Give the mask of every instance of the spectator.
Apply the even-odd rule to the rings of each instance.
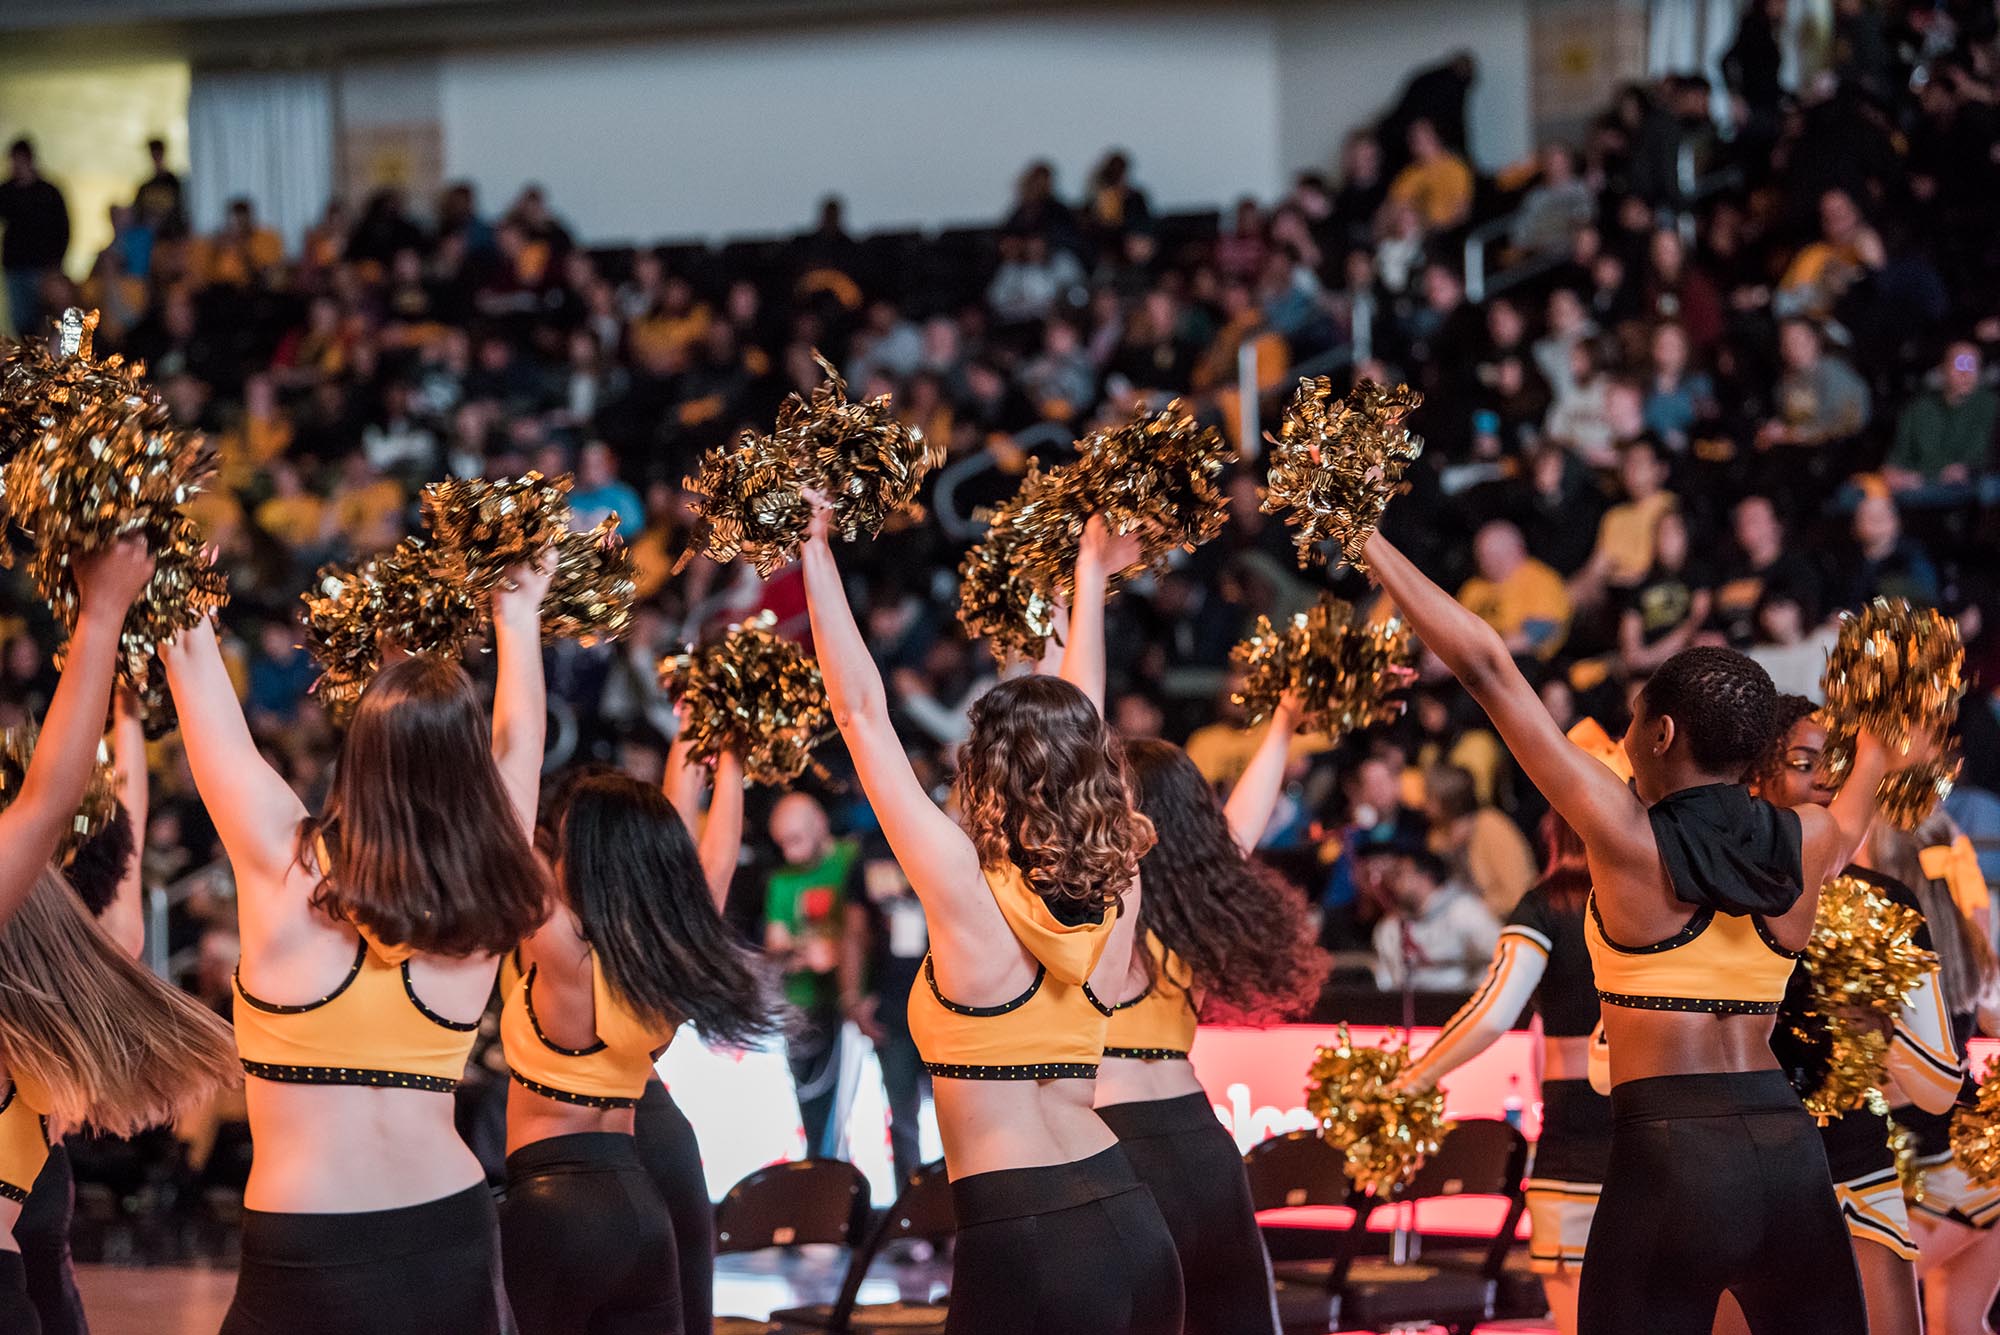
[[[1468,992],[1483,971],[1498,940],[1500,921],[1473,890],[1451,876],[1445,860],[1423,848],[1378,852],[1372,856],[1391,858],[1386,880],[1390,909],[1374,929],[1376,981],[1381,990]]]
[[[1787,592],[1777,591],[1767,595],[1756,611],[1756,636],[1744,652],[1766,669],[1778,691],[1817,700],[1820,696],[1820,684],[1828,651],[1833,647],[1836,631],[1829,625],[1813,626],[1800,603]]]
[[[988,288],[987,302],[994,315],[1003,323],[1019,324],[1042,320],[1061,303],[1068,301],[1084,282],[1084,271],[1074,255],[1066,250],[1051,251],[1047,238],[1037,233],[1021,233],[1001,238],[1001,263]]]
[[[1680,505],[1679,497],[1665,488],[1669,472],[1659,450],[1651,442],[1642,439],[1625,446],[1620,455],[1619,476],[1624,498],[1606,511],[1598,526],[1596,545],[1588,564],[1568,583],[1572,600],[1580,605],[1595,605],[1608,590],[1621,594],[1636,587],[1654,567],[1656,559],[1654,544],[1660,518]]]
[[[223,227],[208,243],[207,267],[209,284],[218,286],[247,287],[258,277],[282,264],[284,257],[284,244],[276,231],[260,224],[256,219],[254,204],[245,196],[230,201]]]
[[[1559,287],[1549,294],[1546,309],[1546,334],[1533,345],[1533,355],[1536,365],[1552,392],[1559,395],[1573,392],[1575,385],[1573,350],[1580,344],[1596,336],[1597,330],[1580,296],[1573,288]]]
[[[1895,499],[1880,488],[1871,488],[1856,507],[1852,523],[1853,549],[1844,555],[1841,580],[1836,587],[1836,601],[1843,606],[1858,606],[1878,597],[1907,600],[1920,606],[1935,606],[1939,597],[1939,574],[1922,545],[1904,533]]]
[[[44,313],[43,288],[49,278],[58,274],[70,241],[70,220],[61,190],[40,175],[32,142],[20,137],[10,147],[10,176],[0,186],[0,270],[3,274],[11,324],[18,337],[26,338],[40,329]]]
[[[1054,420],[1073,420],[1096,398],[1097,374],[1076,326],[1066,319],[1053,319],[1044,324],[1042,350],[1024,365],[1020,374],[1023,386],[1033,398],[1044,416]]]
[[[766,952],[784,968],[786,998],[800,1015],[785,1040],[809,1154],[843,1158],[844,1131],[835,1118],[842,1060],[842,1016],[839,975],[843,958],[865,957],[865,945],[850,945],[848,935],[865,929],[865,919],[847,911],[865,900],[865,891],[859,884],[859,847],[851,840],[835,839],[825,809],[810,795],[793,791],[772,809],[768,831],[784,862],[766,879],[764,938]]]
[[[1924,489],[1942,488],[1960,494],[1992,466],[1996,418],[2000,410],[2000,398],[1982,382],[1982,356],[1976,343],[1962,339],[1948,346],[1938,373],[1938,383],[1908,404],[1898,418],[1894,445],[1883,471],[1887,484],[1907,505]]]
[[[146,229],[154,240],[173,240],[186,232],[183,185],[179,176],[166,166],[167,146],[163,139],[153,138],[146,145],[152,171],[136,192],[133,207],[138,225]]]
[[[1383,207],[1379,232],[1374,251],[1374,271],[1381,285],[1388,293],[1400,295],[1410,288],[1412,278],[1424,265],[1426,250],[1422,216],[1414,204],[1399,200],[1391,200]]]
[[[1546,146],[1541,152],[1539,181],[1522,197],[1511,234],[1512,245],[1529,256],[1558,256],[1570,253],[1574,233],[1594,220],[1597,199],[1589,184],[1578,176],[1573,151],[1561,143]]]
[[[922,1165],[919,1112],[926,1078],[909,1026],[907,1000],[921,973],[928,946],[927,922],[921,905],[896,860],[882,846],[861,862],[860,881],[864,893],[847,905],[847,913],[858,925],[844,934],[841,979],[841,1011],[874,1045],[888,1102],[892,1166],[897,1182],[906,1182]]]
[[[1826,353],[1822,335],[1814,325],[1803,319],[1789,319],[1781,326],[1779,346],[1784,368],[1774,391],[1777,413],[1758,431],[1757,444],[1761,450],[1777,446],[1816,447],[1852,438],[1868,425],[1872,399],[1866,384],[1844,360]]]
[[[1590,341],[1579,341],[1570,346],[1570,370],[1556,390],[1543,424],[1546,436],[1570,449],[1590,467],[1606,467],[1615,463],[1619,429],[1613,415],[1614,378],[1602,368],[1599,350]]]
[[[1679,233],[1670,227],[1653,231],[1647,253],[1648,265],[1640,286],[1643,314],[1657,320],[1677,322],[1694,350],[1707,351],[1723,336],[1725,326],[1722,298],[1714,282],[1701,267],[1689,261]]]
[[[1504,920],[1538,876],[1534,853],[1519,826],[1492,806],[1480,803],[1472,773],[1455,765],[1437,766],[1425,771],[1426,812],[1430,825],[1429,848],[1446,861],[1452,880],[1473,889],[1496,919]]]
[[[1457,600],[1487,622],[1502,638],[1510,652],[1520,657],[1553,658],[1567,636],[1572,609],[1562,578],[1548,566],[1528,555],[1522,532],[1512,523],[1497,520],[1482,527],[1475,536],[1474,551],[1478,574],[1461,587]]]
[[[1003,224],[1003,232],[1039,235],[1053,248],[1074,251],[1079,241],[1074,214],[1056,195],[1054,167],[1046,161],[1037,161],[1027,166],[1016,184],[1015,202]]]
[[[1144,192],[1130,182],[1130,159],[1120,150],[1106,154],[1092,174],[1086,193],[1084,224],[1088,236],[1101,249],[1114,245],[1130,231],[1147,227],[1151,216],[1149,202]]]
[[[1887,258],[1880,236],[1868,226],[1853,198],[1841,189],[1828,190],[1820,199],[1821,238],[1803,247],[1784,272],[1773,298],[1774,311],[1782,317],[1802,316],[1819,322],[1833,318],[1842,299],[1873,271],[1882,268]]]
[[[1464,159],[1449,149],[1431,122],[1420,119],[1411,124],[1407,135],[1411,162],[1393,179],[1387,196],[1392,203],[1409,205],[1417,210],[1426,228],[1434,232],[1450,230],[1464,222],[1470,212],[1474,186],[1473,174]]]
[[[1756,635],[1760,606],[1773,597],[1783,597],[1798,606],[1804,625],[1816,623],[1822,612],[1822,582],[1806,555],[1788,548],[1785,527],[1769,497],[1753,494],[1736,503],[1733,515],[1733,532],[1737,549],[1732,560],[1719,571],[1714,601],[1716,627],[1733,647],[1747,647]]]
[[[374,418],[362,428],[361,445],[370,463],[376,470],[386,473],[402,472],[416,478],[431,474],[438,461],[438,444],[434,433],[416,421],[412,414],[412,392],[408,382],[391,381],[384,389],[380,408]]]
[[[1655,327],[1650,342],[1650,369],[1645,383],[1642,415],[1645,428],[1674,454],[1686,454],[1696,433],[1718,415],[1713,384],[1708,374],[1690,367],[1691,347],[1686,330],[1678,323],[1666,322]]]
[[[1358,132],[1349,136],[1342,148],[1340,185],[1332,199],[1332,215],[1344,240],[1350,244],[1361,243],[1373,235],[1376,222],[1388,197],[1388,184],[1384,172],[1383,156],[1379,140],[1373,134]]]
[[[1267,248],[1267,223],[1255,198],[1246,197],[1238,201],[1230,229],[1217,239],[1215,250],[1215,266],[1223,277],[1246,281],[1254,279],[1262,270]]]
[[[645,508],[637,492],[619,477],[617,460],[609,446],[599,440],[585,445],[579,455],[576,486],[570,496],[574,524],[579,528],[593,527],[607,517],[616,517],[618,530],[628,538],[636,536],[645,525]]]
[[[1620,660],[1628,677],[1641,680],[1672,655],[1689,646],[1708,621],[1713,604],[1712,581],[1704,566],[1691,560],[1688,526],[1685,517],[1675,508],[1660,513],[1653,536],[1653,564],[1646,574],[1622,595],[1619,631]]]

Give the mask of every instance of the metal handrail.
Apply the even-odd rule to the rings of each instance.
[[[940,526],[953,541],[968,542],[977,540],[985,531],[985,524],[975,516],[961,513],[955,503],[956,490],[968,480],[997,467],[997,462],[990,450],[983,449],[973,452],[950,464],[940,472],[931,508]],[[1047,446],[1059,446],[1069,443],[1072,438],[1068,430],[1057,422],[1043,422],[1030,427],[1013,437],[1015,448],[1028,452]]]
[[[1463,261],[1464,289],[1467,300],[1475,304],[1483,302],[1488,294],[1488,280],[1486,272],[1486,246],[1495,239],[1510,234],[1522,210],[1518,208],[1474,228],[1468,233],[1464,244]]]

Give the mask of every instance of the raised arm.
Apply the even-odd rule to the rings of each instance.
[[[1104,637],[1104,612],[1111,573],[1136,561],[1139,549],[1135,538],[1113,536],[1100,516],[1092,516],[1087,523],[1078,549],[1068,630],[1059,675],[1085,693],[1102,714],[1106,687],[1106,657]]]
[[[713,789],[699,844],[699,858],[714,902],[719,913],[723,909],[738,867],[744,825],[745,787],[742,761],[731,751],[719,755],[714,768]]]
[[[99,919],[113,940],[135,958],[143,951],[145,936],[143,897],[143,855],[149,812],[150,780],[145,736],[136,698],[123,686],[113,693],[112,759],[119,777],[118,798],[133,834],[133,847],[114,897]]]
[[[73,822],[91,775],[103,729],[116,666],[120,634],[127,610],[151,577],[154,565],[143,540],[134,536],[90,556],[74,556],[72,566],[79,594],[79,616],[68,647],[67,659],[19,791],[0,816],[0,923],[4,923],[29,895]]]
[[[493,595],[494,653],[498,665],[492,724],[492,756],[525,830],[533,832],[538,812],[540,776],[544,759],[547,710],[540,627],[540,606],[551,582],[552,565],[544,563],[512,567]]]
[[[1509,1030],[1525,1008],[1545,972],[1548,960],[1548,945],[1526,930],[1510,927],[1502,931],[1486,977],[1463,1007],[1449,1019],[1432,1045],[1398,1078],[1397,1086],[1407,1089],[1432,1088],[1451,1072],[1478,1056]]]
[[[937,806],[914,772],[889,717],[886,689],[855,619],[827,536],[829,511],[818,503],[802,556],[804,582],[816,652],[836,724],[848,748],[864,792],[898,860],[920,898],[930,905],[968,894],[986,895],[976,850],[959,826]]]
[[[702,821],[701,795],[705,781],[700,768],[692,759],[692,741],[689,734],[687,705],[683,702],[674,709],[678,727],[667,754],[662,787],[663,792],[691,833],[699,829]]]
[[[1288,693],[1281,698],[1256,749],[1225,803],[1225,815],[1237,845],[1247,855],[1254,852],[1268,827],[1290,760],[1292,743],[1299,729],[1300,713],[1297,699]]]
[[[247,725],[212,622],[206,621],[181,634],[161,652],[180,725],[183,745],[197,789],[241,882],[253,874],[275,880],[294,859],[298,827],[308,813],[296,794],[263,757]]]
[[[1494,630],[1419,571],[1404,555],[1378,533],[1369,539],[1366,556],[1375,577],[1426,646],[1440,658],[1486,712],[1513,756],[1535,785],[1599,857],[1610,851],[1636,860],[1656,857],[1639,801],[1606,766],[1566,739]]]
[[[1825,808],[1806,806],[1798,809],[1801,826],[1803,872],[1806,886],[1817,887],[1846,867],[1859,853],[1877,813],[1877,791],[1882,780],[1892,767],[1887,749],[1865,729],[1858,736],[1852,766],[1838,793]]]

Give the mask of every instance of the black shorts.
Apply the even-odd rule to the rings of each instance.
[[[640,1162],[632,1135],[599,1132],[552,1137],[524,1146],[507,1156],[508,1193],[499,1210],[504,1274],[520,1335],[682,1335],[683,1319],[674,1240],[666,1205]]]
[[[951,1183],[958,1227],[947,1335],[1181,1335],[1182,1285],[1174,1243],[1150,1192],[1136,1177],[1123,1152],[1115,1146],[1089,1158],[1065,1164],[978,1173]]]

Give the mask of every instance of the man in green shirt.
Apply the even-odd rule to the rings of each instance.
[[[839,978],[845,934],[851,930],[848,905],[860,902],[853,884],[858,870],[858,845],[834,838],[825,809],[810,795],[793,792],[773,808],[768,830],[785,863],[768,878],[765,908],[765,949],[784,968],[786,998],[800,1012],[800,1021],[787,1038],[787,1051],[810,1155],[839,1157],[841,1128],[835,1125],[842,1058],[842,1017]]]
[[[1908,503],[1910,493],[1938,488],[1959,489],[1969,488],[1991,465],[1999,397],[1981,383],[1982,361],[1978,346],[1962,340],[1947,347],[1938,387],[1927,390],[1907,406],[1898,420],[1895,443],[1883,470],[1890,488]]]

